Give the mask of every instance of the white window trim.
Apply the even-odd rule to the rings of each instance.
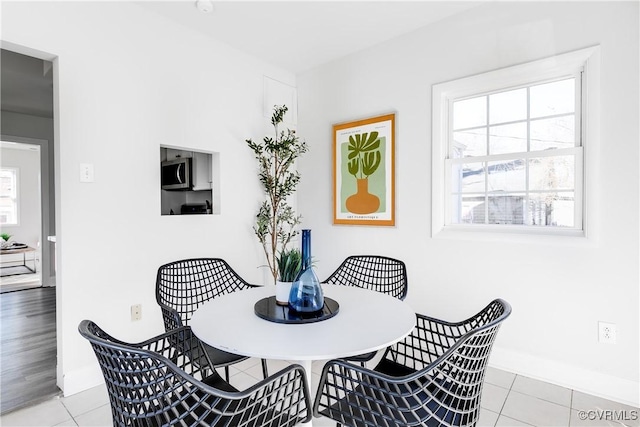
[[[600,127],[600,47],[596,46],[531,62],[435,85],[432,90],[432,237],[459,238],[494,238],[519,239],[540,236],[548,240],[549,235],[587,237],[590,242],[595,242],[597,238],[596,185],[598,178],[597,162],[599,149]],[[545,227],[490,225],[484,225],[471,227],[464,225],[445,225],[447,196],[446,189],[445,163],[448,158],[449,112],[450,100],[484,92],[533,83],[530,76],[535,75],[541,81],[552,79],[564,73],[571,73],[578,69],[583,69],[582,84],[583,90],[581,99],[582,105],[581,123],[583,160],[580,171],[576,164],[576,174],[581,173],[583,178],[582,195],[582,230]]]

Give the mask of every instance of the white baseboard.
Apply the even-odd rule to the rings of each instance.
[[[73,370],[64,374],[62,389],[65,397],[84,391],[99,385],[104,384],[104,378],[98,364],[95,364],[91,366]]]
[[[493,367],[575,390],[585,393],[640,408],[640,382],[625,379],[593,371],[556,361],[545,359],[511,350],[494,347],[488,364]]]

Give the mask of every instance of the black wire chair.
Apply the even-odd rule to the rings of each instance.
[[[303,367],[292,365],[242,391],[238,391],[220,377],[209,363],[200,341],[192,333],[189,327],[178,328],[141,343],[131,344],[113,338],[91,321],[83,320],[79,326],[79,333],[90,341],[103,373],[110,401],[114,426],[121,427],[181,426],[276,427],[292,427],[311,418],[310,397]]]
[[[256,287],[256,285],[250,284],[240,277],[222,258],[201,258],[176,261],[162,265],[158,269],[156,279],[156,300],[161,309],[166,332],[184,326],[188,326],[193,313],[204,303],[214,298],[237,291]],[[229,381],[229,365],[245,360],[247,357],[223,351],[203,343],[212,364],[224,368],[226,380]],[[262,359],[262,367],[264,379],[268,376],[266,361]]]
[[[503,300],[497,298],[476,315],[462,322],[452,323],[417,314],[416,327],[408,337],[388,348],[379,364],[372,370],[341,360],[333,360],[325,364],[314,404],[314,415],[327,417],[344,426],[397,427],[422,426],[475,426],[479,417],[481,396],[487,363],[495,337],[501,324],[511,313],[511,306]]]
[[[373,255],[353,255],[347,257],[337,269],[326,279],[322,283],[361,287],[372,290],[391,295],[401,300],[405,299],[408,290],[407,271],[405,264],[401,261],[396,259],[383,256]]]
[[[404,262],[393,258],[376,255],[353,255],[347,257],[337,269],[326,279],[321,283],[349,286],[354,286],[388,294],[401,300],[405,300],[408,290],[407,270]],[[374,358],[377,352],[373,352],[349,357],[344,360],[359,362],[364,367],[366,362]]]

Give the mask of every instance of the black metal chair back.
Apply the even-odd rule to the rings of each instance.
[[[221,258],[200,258],[176,261],[160,266],[157,272],[156,283],[156,299],[163,312],[163,317],[166,331],[182,326],[188,326],[191,317],[197,308],[205,302],[216,297],[240,290],[255,287],[244,280]],[[175,318],[176,312],[179,318]]]
[[[390,257],[375,255],[353,255],[346,258],[338,268],[325,280],[321,283],[360,287],[373,290],[391,295],[402,300],[406,297],[408,289],[407,274],[407,270],[404,262]]]
[[[223,386],[217,388],[209,385],[211,369],[200,342],[192,333],[189,327],[180,328],[138,344],[131,344],[113,338],[91,321],[85,320],[79,324],[79,333],[91,343],[103,373],[110,401],[114,427],[191,426],[259,427],[292,426],[310,419],[310,399],[303,368],[298,365],[292,365],[244,391],[237,391],[215,374],[215,383]]]
[[[511,306],[506,302],[497,298],[476,315],[462,322],[452,323],[417,314],[416,327],[408,337],[388,348],[379,364],[372,370],[340,360],[330,361],[324,368],[314,405],[314,415],[325,416],[347,426],[475,426],[479,417],[481,396],[487,364],[494,339],[502,322],[510,315]]]
[[[184,326],[188,326],[193,313],[204,303],[214,298],[240,290],[252,288],[257,286],[247,282],[234,271],[225,260],[218,258],[199,258],[176,261],[162,265],[158,269],[156,279],[156,299],[162,312],[165,330],[169,331]],[[230,376],[228,366],[247,359],[247,357],[233,354],[205,345],[210,361],[216,366],[224,367],[227,382]],[[262,358],[261,362],[264,379],[269,375],[266,361]]]

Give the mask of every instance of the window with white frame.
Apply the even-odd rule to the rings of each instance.
[[[433,96],[434,118],[434,165],[433,223],[435,233],[445,228],[502,231],[584,231],[584,161],[585,79],[586,65],[593,52],[592,48],[544,60],[499,70],[434,86]]]
[[[18,182],[18,170],[15,168],[0,168],[0,225],[18,225],[18,194],[17,190]]]

